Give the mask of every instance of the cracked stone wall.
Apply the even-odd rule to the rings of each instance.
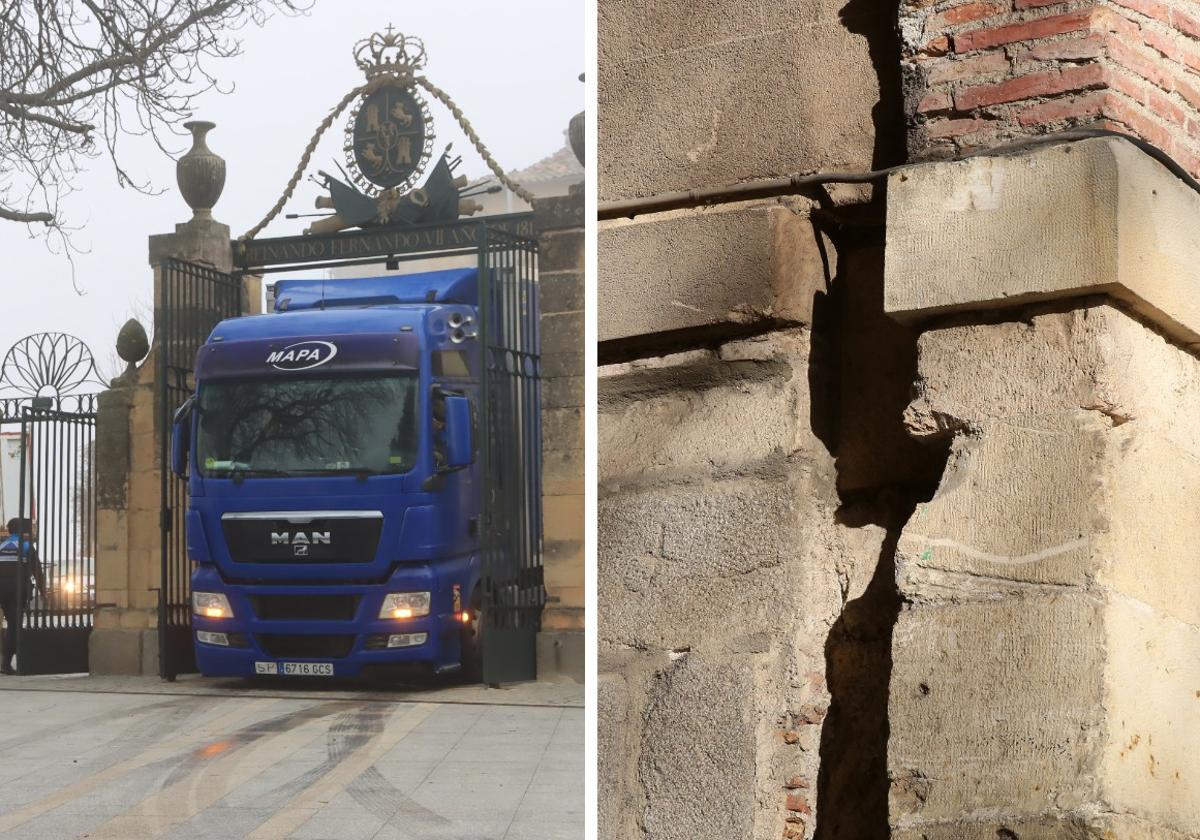
[[[892,560],[900,528],[919,498],[928,498],[940,472],[945,447],[924,445],[907,434],[902,421],[916,367],[915,333],[883,315],[883,243],[878,225],[846,226],[796,199],[654,215],[602,228],[601,293],[626,307],[602,308],[599,448],[600,837],[868,840],[887,836],[887,709],[893,623],[899,610]],[[656,321],[627,302],[634,295],[650,296],[660,281],[690,306],[659,308]],[[671,245],[671,278],[657,271],[654,253]]]
[[[896,576],[905,602],[894,635],[889,756],[893,836],[905,838],[1081,837],[1182,838],[1200,835],[1200,580],[1194,553],[1200,534],[1200,424],[1200,361],[1101,297],[1024,311],[1000,323],[944,323],[920,336],[919,392],[907,415],[916,436],[951,436],[951,457],[933,500],[918,507],[899,539]]]

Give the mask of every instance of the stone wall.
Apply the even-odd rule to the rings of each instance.
[[[1198,490],[1200,363],[1191,352],[1198,322],[1190,304],[1194,263],[1178,222],[1200,214],[1200,196],[1125,142],[1106,140],[980,164],[942,164],[889,185],[889,228],[899,232],[889,248],[885,301],[902,319],[922,322],[917,393],[905,419],[913,435],[947,442],[951,452],[939,489],[904,525],[897,549],[897,581],[904,604],[894,632],[888,746],[893,836],[906,838],[1077,837],[1185,838],[1200,835],[1200,730],[1194,725],[1200,643],[1193,533],[1200,521],[1190,502]],[[1031,218],[1066,219],[1060,235],[1020,238]],[[946,233],[945,215],[957,218],[955,249],[932,253],[925,243]],[[944,271],[957,261],[987,269],[958,275],[964,282],[952,290]],[[1027,172],[1041,173],[1037,190],[1022,183]],[[1025,287],[1009,298],[1006,282]]]
[[[1083,125],[1095,125],[1132,133],[1157,145],[1191,172],[1200,174],[1200,8],[1190,3],[1168,3],[1157,0],[973,0],[933,3],[922,0],[906,0],[901,10],[910,121],[910,152],[916,157],[951,154],[959,150],[994,145],[1003,140]]]
[[[542,441],[544,522],[543,545],[547,603],[538,640],[538,670],[540,678],[568,677],[582,682],[584,675],[584,508],[583,485],[584,446],[583,415],[584,244],[582,188],[573,188],[569,196],[540,199],[534,201],[535,224],[539,232],[539,291],[541,311],[542,361]]]

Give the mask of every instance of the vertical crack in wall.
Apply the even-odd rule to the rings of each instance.
[[[883,840],[890,836],[888,816],[888,706],[892,664],[892,634],[903,604],[895,576],[895,553],[901,531],[918,504],[932,497],[949,455],[949,438],[917,442],[905,430],[904,415],[917,375],[916,333],[886,317],[883,310],[883,234],[878,229],[865,233],[831,232],[839,249],[839,269],[828,301],[816,311],[811,369],[813,427],[836,460],[839,498],[838,525],[847,529],[882,528],[885,534],[877,557],[843,558],[847,565],[873,563],[873,569],[859,569],[857,590],[848,584],[843,608],[828,632],[824,651],[830,707],[821,732],[815,840]]]

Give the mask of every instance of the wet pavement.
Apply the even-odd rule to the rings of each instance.
[[[243,682],[182,678],[173,684],[146,677],[0,677],[0,838],[120,838],[366,840],[551,840],[583,837],[583,692],[577,684],[530,683],[491,689],[481,686],[392,687],[292,682],[249,687]]]

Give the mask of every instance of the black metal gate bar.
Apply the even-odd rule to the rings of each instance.
[[[27,605],[19,627],[9,622],[8,632],[18,633],[18,670],[24,674],[78,673],[88,671],[88,643],[95,603],[96,497],[92,464],[96,416],[94,399],[79,397],[74,412],[60,411],[62,400],[46,400],[52,407],[23,407],[21,421],[21,459],[18,515],[34,524],[21,533],[21,561],[40,564],[48,591],[29,591],[24,576],[18,578],[18,598]],[[26,555],[25,544],[29,544],[36,554]]]
[[[160,675],[168,680],[195,670],[194,651],[191,638],[190,565],[186,547],[185,521],[188,483],[176,477],[170,470],[171,430],[174,411],[190,396],[194,388],[192,377],[196,353],[220,320],[241,315],[241,276],[172,258],[162,265],[160,313],[157,340],[160,347],[157,377],[161,390],[159,395],[162,436],[160,451],[162,521],[161,528],[162,551],[158,625]]]
[[[536,637],[545,600],[542,567],[540,381],[540,341],[535,240],[491,228],[481,222],[479,234],[480,332],[483,358],[482,385],[481,455],[483,467],[482,557],[483,577],[483,681],[495,683],[536,678]]]

